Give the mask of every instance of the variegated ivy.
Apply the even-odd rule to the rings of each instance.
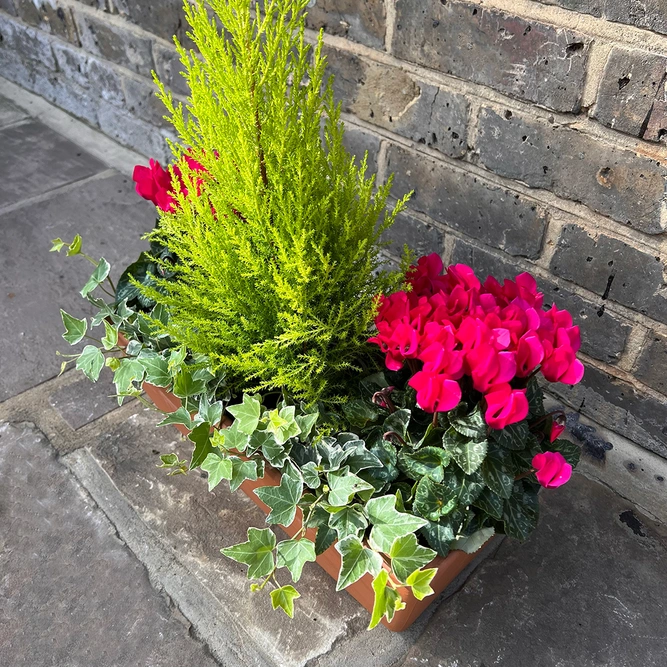
[[[112,370],[119,403],[128,395],[142,400],[142,382],[166,388],[181,399],[183,406],[166,416],[159,425],[184,424],[193,449],[190,462],[174,454],[162,456],[162,466],[179,475],[197,468],[206,471],[211,492],[225,479],[233,492],[245,481],[262,479],[267,465],[281,471],[280,485],[258,487],[254,493],[270,508],[266,528],[249,528],[246,542],[222,549],[224,555],[247,565],[252,591],[270,590],[272,605],[293,617],[298,591],[279,574],[285,569],[294,584],[298,583],[305,564],[334,545],[342,560],[336,588],[340,591],[370,573],[376,598],[370,629],[405,606],[397,589],[405,585],[419,600],[433,593],[429,585],[437,570],[430,566],[435,556],[446,556],[452,548],[474,553],[497,531],[524,541],[535,527],[538,516],[537,484],[532,471],[531,458],[542,451],[560,451],[571,465],[578,463],[579,448],[564,440],[549,441],[554,416],[544,412],[542,393],[534,377],[528,385],[529,418],[500,430],[489,430],[479,404],[462,403],[449,413],[428,414],[417,407],[414,392],[407,384],[409,372],[382,372],[360,381],[359,398],[342,406],[338,413],[322,406],[296,405],[287,397],[271,405],[261,395],[232,396],[222,375],[211,373],[206,357],[192,355],[156,332],[155,322],[164,322],[170,315],[161,307],[137,301],[136,281],[150,280],[150,270],[124,272],[117,288],[109,278],[109,263],[84,255],[78,235],[71,243],[55,240],[52,250],[67,249],[67,255],[82,255],[96,267],[80,294],[98,311],[92,318],[77,318],[63,311],[64,339],[72,345],[90,341],[79,354],[68,355],[62,369],[72,362],[94,382],[105,365]],[[289,526],[300,512],[303,526],[295,537],[278,542],[271,525]]]

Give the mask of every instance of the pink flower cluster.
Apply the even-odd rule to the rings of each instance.
[[[437,254],[422,257],[406,276],[412,291],[400,291],[382,298],[376,320],[377,334],[368,341],[378,344],[386,356],[386,365],[391,370],[399,370],[407,359],[416,371],[408,382],[417,392],[417,402],[426,412],[444,412],[452,409],[460,402],[462,395],[460,381],[465,375],[470,378],[474,389],[484,395],[486,406],[485,418],[490,428],[499,429],[524,419],[529,414],[525,388],[515,388],[511,382],[516,378],[526,378],[539,369],[548,381],[572,384],[579,382],[583,375],[583,364],[575,357],[580,345],[579,327],[573,326],[571,314],[554,306],[545,312],[542,307],[544,295],[538,292],[535,279],[526,272],[501,284],[491,276],[482,284],[469,266],[461,264],[450,266],[444,274],[442,261]]]
[[[166,212],[172,212],[176,209],[173,188],[172,177],[169,171],[164,169],[156,160],[150,159],[148,167],[136,165],[133,172],[133,179],[136,184],[136,191],[143,198],[153,202],[157,207]],[[202,172],[207,170],[196,160],[187,154],[183,156],[186,164],[194,172]],[[177,165],[173,165],[172,169],[180,185],[180,191],[187,196],[187,189],[181,168]],[[202,182],[198,180],[198,185]]]

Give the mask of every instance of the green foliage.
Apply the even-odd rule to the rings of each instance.
[[[178,46],[191,93],[185,110],[162,88],[162,97],[181,142],[172,148],[179,160],[187,147],[208,172],[195,176],[181,163],[189,194],[177,196],[176,212],[163,214],[151,240],[181,259],[173,268],[175,281],[153,276],[157,289],[146,281],[140,289],[144,297],[167,306],[172,317],[162,330],[194,352],[209,355],[215,369],[224,368],[240,387],[260,389],[285,388],[293,396],[310,402],[349,393],[350,369],[357,368],[369,357],[366,344],[377,295],[398,285],[402,276],[381,272],[378,241],[404,203],[400,202],[391,212],[384,212],[391,183],[379,186],[366,173],[366,161],[358,168],[344,147],[340,109],[334,105],[331,85],[325,81],[321,39],[314,48],[304,42],[304,10],[309,0],[266,0],[263,14],[251,12],[251,0],[200,0],[184,5],[192,36],[201,58]],[[210,21],[207,3],[218,21]],[[199,188],[194,181],[197,176],[205,181]]]

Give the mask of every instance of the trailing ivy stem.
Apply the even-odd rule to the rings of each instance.
[[[259,587],[254,590],[258,591],[261,591],[272,578],[277,583],[275,576],[276,567],[274,566],[273,570],[272,570]]]
[[[102,341],[99,339],[94,337],[87,334],[84,335],[85,338],[93,341],[101,345],[103,345]],[[106,349],[105,352],[107,352]]]
[[[146,407],[151,409],[164,415],[169,414],[158,408],[154,404],[147,400],[140,394],[136,394],[135,397],[140,403]]]
[[[302,526],[300,532],[300,537],[304,537],[306,533],[307,529],[307,525],[311,517],[313,512],[316,507],[323,499],[325,494],[324,493],[315,499],[317,500],[312,503],[308,509],[308,514],[302,522]]]

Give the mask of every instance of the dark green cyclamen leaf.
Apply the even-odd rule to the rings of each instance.
[[[303,568],[306,562],[314,562],[316,559],[315,546],[313,542],[306,538],[300,539],[291,539],[280,542],[277,546],[277,567],[285,567],[289,570],[294,582],[298,582],[301,576]]]
[[[504,525],[506,534],[521,541],[525,541],[536,527],[537,523],[537,517],[529,510],[526,507],[517,497],[513,496],[510,500],[505,501],[503,516]]]
[[[453,546],[456,549],[461,550],[468,554],[474,553],[481,549],[495,533],[494,527],[486,527],[478,530],[470,535],[457,539]]]
[[[301,481],[297,481],[288,475],[283,475],[279,486],[269,486],[257,488],[254,492],[271,510],[266,519],[267,523],[272,524],[279,524],[285,526],[289,526],[294,520],[298,503],[303,490],[303,485]]]
[[[346,466],[338,471],[333,471],[328,473],[327,478],[330,489],[327,499],[328,503],[333,506],[338,507],[347,505],[355,494],[368,490],[373,490],[373,486],[356,475],[350,472],[349,467]]]
[[[477,442],[469,439],[461,434],[452,427],[446,431],[443,437],[443,444],[445,448],[451,455],[457,464],[465,474],[470,474],[478,470],[486,455],[487,451],[487,440]]]
[[[482,477],[487,486],[496,494],[502,498],[507,499],[511,496],[514,482],[511,452],[508,450],[492,442],[488,451],[487,456],[481,467],[481,471]]]
[[[398,456],[398,468],[411,479],[417,481],[426,476],[437,482],[442,482],[444,473],[444,468],[449,464],[450,458],[450,454],[441,447],[431,447],[424,447],[414,452],[407,448],[402,448]]]
[[[384,422],[384,429],[386,433],[390,431],[398,434],[403,439],[405,439],[406,434],[411,415],[410,410],[404,409],[400,409],[391,414]]]
[[[539,499],[538,495],[540,491],[541,487],[537,481],[531,481],[529,477],[516,482],[513,494],[516,498],[523,506],[526,512],[537,521],[539,514]]]
[[[352,426],[361,428],[365,427],[368,423],[376,420],[379,416],[379,411],[373,404],[362,399],[356,399],[346,403],[342,406],[344,415]]]
[[[462,412],[455,412],[449,416],[449,421],[451,425],[460,435],[464,436],[467,440],[480,441],[486,440],[488,428],[481,410],[481,405],[479,402],[469,414],[466,407]]]
[[[429,521],[427,525],[421,528],[420,532],[424,537],[429,546],[436,551],[439,556],[446,557],[451,549],[450,545],[455,535],[451,523],[444,519],[437,522],[433,522]]]
[[[341,568],[337,581],[336,590],[340,591],[358,580],[368,572],[374,576],[382,570],[382,558],[380,554],[373,550],[365,547],[358,537],[352,536],[348,536],[336,544],[336,549],[341,555]]]
[[[537,379],[534,375],[529,381],[527,387],[526,395],[529,405],[529,420],[537,419],[545,415],[544,402],[544,395]]]
[[[458,493],[458,504],[462,506],[467,506],[472,504],[479,496],[485,487],[485,484],[480,473],[476,472],[471,475],[463,475],[459,476],[460,482]]]
[[[417,484],[413,506],[413,510],[419,515],[431,521],[437,521],[455,508],[457,503],[457,496],[449,488],[437,483],[428,477],[424,477]]]
[[[75,345],[83,339],[87,331],[87,322],[85,318],[79,319],[73,317],[61,309],[60,311],[63,324],[66,332],[61,335],[70,345]]]
[[[502,520],[504,504],[503,499],[496,493],[491,490],[491,488],[486,488],[474,502],[474,507],[478,508],[487,514],[498,520]]]
[[[340,511],[330,515],[329,526],[337,531],[338,540],[342,540],[351,535],[361,537],[368,524],[368,522],[363,512],[363,509],[358,503],[350,506],[345,507]]]
[[[195,444],[195,447],[190,464],[191,470],[200,466],[205,460],[210,453],[214,453],[214,448],[211,443],[210,436],[210,423],[204,422],[194,428],[187,437]]]
[[[142,253],[137,261],[128,266],[121,275],[116,286],[116,299],[117,303],[124,301],[131,305],[137,305],[144,309],[152,308],[155,304],[153,300],[143,295],[140,288],[133,281],[142,286],[151,287],[155,287],[157,268],[155,264],[146,253]]]
[[[523,421],[518,423],[509,425],[501,430],[490,429],[490,434],[491,438],[507,449],[518,451],[525,449],[530,435],[527,422]]]
[[[565,459],[573,468],[578,465],[581,455],[581,448],[577,445],[565,439],[556,439],[554,442],[544,446],[545,451],[553,451],[561,453]]]
[[[436,555],[435,551],[419,545],[415,533],[410,534],[396,539],[393,544],[389,553],[392,569],[399,581],[405,583],[409,576],[424,566],[431,562]]]
[[[76,362],[76,368],[84,373],[91,381],[96,382],[98,379],[105,362],[103,353],[96,347],[92,345],[86,345]]]
[[[276,545],[276,536],[269,528],[259,529],[251,527],[247,530],[248,541],[243,543],[228,547],[220,550],[224,555],[238,562],[248,565],[247,579],[254,579],[268,576],[274,570],[274,560],[273,551]]]
[[[344,443],[342,448],[346,451],[353,451],[345,460],[346,465],[350,468],[351,472],[356,473],[362,470],[373,468],[382,468],[382,463],[376,455],[367,449],[363,440],[355,439]]]

